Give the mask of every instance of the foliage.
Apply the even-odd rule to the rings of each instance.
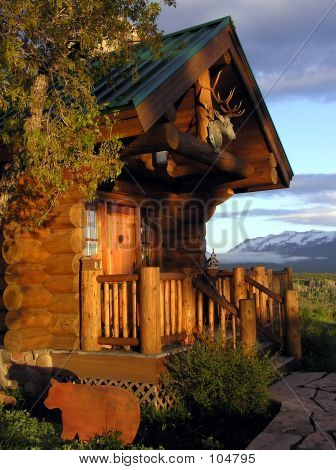
[[[336,275],[330,274],[297,274],[295,281],[299,292],[300,300],[300,312],[303,352],[303,365],[305,369],[320,371],[336,371]]]
[[[100,183],[109,180],[113,182],[120,172],[122,165],[118,157],[121,146],[120,140],[112,136],[112,129],[116,116],[109,113],[105,102],[98,102],[92,94],[94,83],[109,72],[114,65],[124,65],[126,74],[136,75],[136,57],[134,43],[140,41],[158,52],[161,36],[156,23],[160,10],[160,2],[152,0],[31,0],[2,0],[0,7],[0,114],[4,118],[0,124],[0,141],[15,155],[12,161],[3,166],[0,182],[0,217],[6,221],[12,218],[19,219],[23,223],[29,219],[30,225],[40,225],[55,204],[59,196],[73,187],[81,190],[88,200],[92,200]],[[162,0],[163,5],[174,5],[174,0]],[[104,126],[104,143],[100,145],[101,137],[101,126]]]
[[[276,375],[274,365],[270,358],[264,356],[260,358],[256,355],[245,355],[241,349],[234,350],[230,348],[223,351],[219,341],[197,341],[193,348],[178,354],[169,356],[167,363],[168,374],[164,378],[165,385],[176,396],[178,401],[185,403],[189,409],[204,414],[213,414],[223,410],[226,414],[242,416],[252,413],[264,413],[269,405],[270,395],[267,389],[268,385],[275,379]]]
[[[18,409],[16,410],[7,410],[2,406],[0,404],[0,449],[4,450],[7,449],[17,450],[24,449],[52,449],[56,448],[59,441],[59,434],[53,425],[44,421],[41,421],[36,418],[31,417],[27,411]]]
[[[0,450],[24,450],[39,449],[54,450],[118,450],[126,448],[118,437],[118,433],[108,433],[86,442],[76,439],[70,442],[63,442],[60,437],[61,431],[60,425],[48,422],[37,418],[30,415],[28,411],[21,409],[7,409],[0,403]],[[143,446],[133,447],[143,449]]]

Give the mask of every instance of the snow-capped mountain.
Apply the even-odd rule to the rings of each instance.
[[[312,230],[305,232],[286,231],[277,235],[270,235],[246,240],[224,254],[219,254],[218,259],[222,267],[241,266],[265,265],[267,267],[275,269],[281,269],[286,266],[292,266],[296,271],[303,272],[336,272],[336,231],[328,232]]]
[[[336,232],[327,232],[312,230],[310,231],[301,233],[293,231],[286,231],[277,235],[269,235],[265,237],[260,237],[246,240],[229,251],[229,253],[256,252],[273,251],[284,254],[291,254],[296,252],[296,250],[309,247],[313,248],[334,242],[336,242]]]

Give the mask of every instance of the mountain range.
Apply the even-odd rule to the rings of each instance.
[[[221,267],[264,265],[269,268],[276,269],[281,269],[287,266],[292,266],[295,271],[300,272],[336,272],[336,231],[329,232],[312,230],[305,232],[286,231],[277,235],[272,234],[265,237],[260,237],[252,239],[247,239],[226,253],[217,254],[217,258]]]

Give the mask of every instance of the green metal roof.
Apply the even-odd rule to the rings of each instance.
[[[108,104],[110,108],[129,108],[138,106],[141,103],[157,88],[173,75],[187,62],[204,47],[222,30],[230,24],[232,24],[230,15],[210,22],[165,35],[163,39],[162,55],[154,61],[150,48],[140,46],[137,52],[138,72],[138,76],[136,80],[132,79],[130,67],[120,68],[113,68],[108,76],[96,83],[94,92],[100,104]]]

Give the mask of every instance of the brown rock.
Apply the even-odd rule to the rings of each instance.
[[[265,432],[269,433],[286,434],[292,434],[304,436],[308,435],[314,431],[312,426],[310,423],[310,414],[304,411],[293,411],[289,412],[280,412],[265,429]]]
[[[331,411],[329,412],[324,412],[323,411],[319,412],[313,413],[313,420],[316,426],[316,428],[322,431],[329,432],[336,432],[336,412]]]
[[[321,399],[317,400],[316,398],[316,402],[323,408],[323,410],[330,412],[336,412],[336,401],[328,400],[323,400]]]
[[[302,443],[299,444],[298,449],[309,450],[335,450],[336,448],[335,444],[331,436],[324,432],[317,431],[309,435],[304,439]]]
[[[315,398],[317,400],[327,400],[332,401],[336,400],[336,393],[319,390],[318,390],[316,395]]]
[[[247,450],[289,450],[294,445],[298,443],[302,438],[302,436],[295,434],[279,434],[273,433],[263,432],[252,441],[247,448]]]
[[[313,387],[320,390],[324,390],[330,392],[336,392],[336,373],[331,373],[322,378],[322,379],[311,382],[308,384],[304,386],[308,387]]]
[[[46,408],[60,408],[62,412],[63,429],[62,436],[62,440],[70,440],[74,439],[77,433],[81,440],[88,440],[97,435],[115,431],[120,432],[120,439],[125,443],[132,443],[139,428],[140,420],[140,408],[138,400],[129,392],[121,388],[101,385],[93,386],[89,385],[66,383],[60,383],[52,379],[47,399],[45,401]]]
[[[281,412],[294,411],[305,411],[309,413],[316,412],[318,412],[322,410],[321,408],[314,400],[310,399],[304,399],[306,398],[301,399],[297,398],[299,399],[286,400],[282,401]]]
[[[281,381],[289,385],[287,386],[294,387],[300,387],[305,386],[309,384],[314,381],[316,381],[322,378],[326,373],[324,372],[307,372],[303,373],[301,372],[297,372],[299,373],[294,373],[289,375],[282,378]]]

